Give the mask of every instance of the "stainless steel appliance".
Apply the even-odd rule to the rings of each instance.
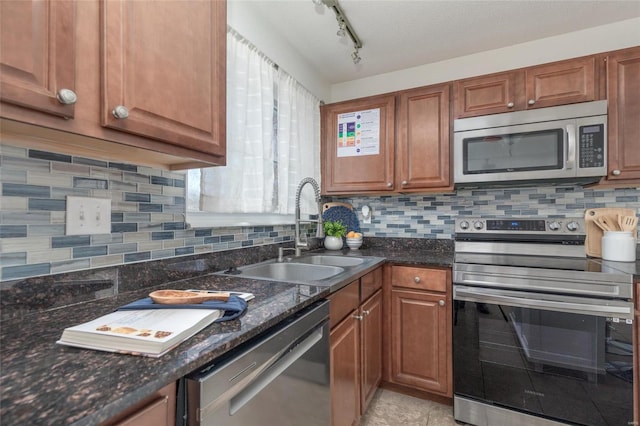
[[[454,389],[454,413],[456,420],[478,426],[575,424],[580,425],[624,425],[633,423],[632,276],[606,262],[586,257],[584,247],[584,219],[515,218],[511,219],[461,218],[455,222],[455,259],[453,271],[454,310],[453,327]]]
[[[592,102],[454,120],[454,183],[458,186],[477,186],[481,184],[518,184],[543,181],[556,182],[560,180],[578,183],[592,182],[607,174],[607,101]]]
[[[328,324],[329,302],[322,301],[296,314],[257,338],[248,342],[210,365],[186,377],[180,385],[178,424],[229,426],[288,425],[295,426],[300,425],[327,426],[330,422],[329,328]]]

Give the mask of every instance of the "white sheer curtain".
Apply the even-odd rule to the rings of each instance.
[[[320,156],[320,122],[319,103],[318,99],[287,74],[280,70],[278,82],[278,130],[277,134],[278,172],[278,213],[293,213],[295,204],[295,193],[300,180],[307,176],[315,178],[319,184]],[[313,191],[306,186],[302,193],[301,211],[307,213],[318,213]]]
[[[220,213],[254,213],[293,214],[296,189],[300,181],[307,176],[315,178],[320,183],[320,123],[319,100],[284,71],[280,70],[251,44],[231,30],[227,39],[227,166],[202,169],[200,175],[200,209],[207,212]],[[312,190],[306,187],[303,193],[303,213],[317,213]]]
[[[274,108],[274,87],[276,75],[275,65],[262,55],[252,46],[233,32],[229,32],[227,39],[227,166],[203,169],[201,175],[201,210],[222,213],[244,212],[255,213],[272,210],[274,191],[274,170],[273,166],[274,156],[271,142],[274,138],[273,112]]]

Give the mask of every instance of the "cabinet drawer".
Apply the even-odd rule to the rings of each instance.
[[[428,269],[415,267],[397,266],[392,267],[392,286],[397,287],[444,292],[447,290],[448,271],[441,269]]]
[[[359,281],[356,280],[328,297],[330,304],[330,328],[332,328],[340,322],[345,317],[358,308],[359,304]]]
[[[361,303],[365,301],[379,289],[382,288],[382,268],[379,268],[365,275],[360,278],[361,293],[360,298]]]

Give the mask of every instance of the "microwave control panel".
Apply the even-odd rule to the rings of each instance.
[[[600,124],[596,125],[579,126],[579,168],[604,167],[604,145],[605,141],[604,130],[604,125]]]

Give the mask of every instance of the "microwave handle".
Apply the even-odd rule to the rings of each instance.
[[[565,146],[565,166],[566,170],[570,170],[574,168],[575,164],[576,150],[576,125],[572,124],[568,124],[566,127],[567,137],[567,143]]]

